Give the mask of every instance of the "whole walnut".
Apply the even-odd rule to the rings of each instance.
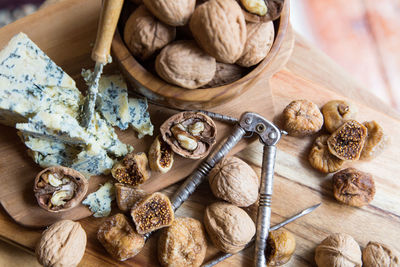
[[[247,163],[236,157],[227,157],[222,160],[210,171],[209,178],[210,187],[215,196],[240,207],[246,207],[256,202],[258,197],[259,179],[254,171]]]
[[[267,55],[271,48],[273,44],[274,38],[274,26],[272,22],[256,23],[247,23],[247,40],[242,54],[240,58],[235,63],[239,65],[245,67],[249,67],[257,64],[263,60]]]
[[[362,258],[364,267],[400,267],[400,256],[399,252],[392,248],[386,245],[376,242],[369,242],[363,250]]]
[[[150,11],[160,20],[169,25],[176,26],[182,26],[187,23],[195,8],[196,0],[143,0],[143,2]]]
[[[209,83],[202,87],[200,88],[211,88],[220,86],[232,83],[238,80],[243,77],[247,73],[247,69],[238,65],[234,64],[229,64],[217,62],[216,65],[216,70],[215,74],[213,78]]]
[[[216,58],[219,62],[232,64],[237,61],[242,54],[246,41],[246,35],[247,33],[245,20],[240,5],[234,0],[210,0],[198,6],[191,17],[189,25],[194,38],[197,42],[207,53]]]
[[[69,220],[61,220],[52,225],[43,232],[40,240],[36,247],[36,256],[40,264],[46,267],[74,267],[78,265],[84,254],[87,242],[86,233],[79,223]]]
[[[141,4],[130,16],[125,25],[124,32],[124,40],[127,46],[133,55],[143,60],[147,59],[160,49],[175,39],[176,33],[176,29],[159,21]]]
[[[155,65],[156,71],[161,78],[170,83],[189,89],[194,89],[204,85],[211,81],[214,76],[216,69],[216,63],[215,59],[207,54],[197,46],[194,41],[189,41],[183,40],[181,41],[177,41],[165,47],[156,58],[156,63]]]
[[[362,263],[361,258],[361,251],[359,246],[355,240],[350,235],[342,233],[336,233],[329,236],[320,243],[317,247],[315,251],[315,260],[318,266],[319,267],[361,267]]]

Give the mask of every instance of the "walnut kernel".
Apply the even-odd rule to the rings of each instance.
[[[331,133],[335,132],[345,121],[349,120],[354,119],[358,111],[357,110],[356,106],[346,101],[340,100],[332,100],[327,103],[323,106],[321,110],[324,117],[325,124],[325,128]]]
[[[344,161],[331,154],[328,147],[327,142],[329,135],[322,135],[317,137],[312,147],[308,158],[310,163],[312,167],[324,173],[330,173],[338,171],[341,167],[343,165]]]
[[[394,249],[386,245],[376,242],[369,242],[363,250],[362,256],[363,266],[366,267],[386,266],[389,267],[400,267],[400,253]]]
[[[285,230],[276,230],[270,232],[267,241],[267,247],[265,252],[266,262],[268,266],[279,266],[287,263],[290,259],[294,252],[296,247],[296,243],[294,235],[289,232]]]
[[[368,122],[364,122],[363,124],[367,129],[367,135],[365,143],[361,153],[360,159],[363,160],[370,160],[377,156],[378,155],[384,150],[386,146],[389,141],[389,139],[385,133],[384,132],[382,127],[375,121],[372,121]]]
[[[264,0],[240,0],[243,7],[249,12],[257,15],[262,16],[266,15],[268,10],[267,6]]]
[[[113,167],[111,171],[112,175],[118,182],[131,185],[136,186],[144,182],[149,179],[150,175],[147,169],[148,161],[147,157],[145,153],[128,153],[121,162],[116,163]]]

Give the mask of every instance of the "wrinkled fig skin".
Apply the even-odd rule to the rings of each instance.
[[[210,0],[197,7],[190,20],[189,26],[194,37],[199,46],[205,50],[210,55],[216,58],[219,62],[232,64],[236,62],[242,54],[246,40],[247,33],[245,20],[240,5],[234,0]]]
[[[155,139],[150,147],[149,152],[149,163],[151,170],[162,173],[166,173],[172,168],[174,160],[174,153],[169,145],[162,139],[160,135],[158,135]]]
[[[369,242],[363,250],[362,258],[364,267],[400,267],[400,253],[394,249],[386,245],[376,242]]]
[[[283,9],[284,3],[285,0],[265,0],[265,2],[267,6],[267,14],[263,16],[259,16],[259,15],[248,12],[246,10],[244,7],[242,8],[246,21],[256,23],[263,22],[267,22],[275,20],[280,17]],[[240,2],[240,0],[236,1]]]
[[[160,20],[169,25],[174,26],[182,26],[187,23],[195,8],[196,0],[143,0],[143,2],[146,6],[153,14],[155,16]]]
[[[312,167],[321,172],[326,173],[330,173],[338,171],[344,163],[344,161],[338,158],[331,154],[328,147],[327,142],[329,135],[320,135],[315,141],[311,149],[309,156],[309,161]]]
[[[245,76],[248,72],[248,70],[247,69],[242,67],[235,64],[229,64],[217,62],[216,65],[216,70],[215,74],[213,78],[209,83],[204,86],[200,87],[203,88],[212,88],[221,86],[232,83],[240,79]]]
[[[212,147],[216,141],[217,129],[215,124],[213,120],[209,117],[201,113],[197,112],[182,112],[172,116],[161,125],[160,129],[161,135],[164,141],[168,143],[173,151],[177,154],[182,156],[186,158],[197,159],[205,157],[210,151]],[[196,122],[203,122],[205,129],[201,132],[199,136],[192,136],[199,141],[196,149],[192,151],[183,148],[177,140],[172,132],[172,128],[178,124],[186,126],[190,125]],[[190,135],[189,133],[186,134]]]
[[[356,106],[348,102],[341,100],[332,100],[327,103],[323,106],[321,110],[324,117],[325,128],[331,133],[335,132],[344,122],[348,120],[355,119],[356,115],[357,115],[358,111]]]
[[[266,262],[268,266],[279,266],[284,264],[288,262],[291,258],[294,252],[296,247],[296,243],[294,235],[289,232],[285,230],[276,230],[270,232],[267,241],[267,247],[265,251]]]
[[[143,60],[145,60],[152,56],[155,52],[174,40],[176,36],[176,29],[159,21],[147,10],[145,6],[141,5],[130,16],[125,25],[124,32],[124,40],[127,46],[133,55]]]
[[[128,212],[136,203],[146,196],[148,196],[146,192],[134,186],[121,184],[122,183],[116,183],[115,185],[116,197],[116,201],[119,209],[124,212]]]
[[[128,153],[121,162],[117,162],[113,167],[111,173],[114,179],[121,183],[128,184],[133,186],[137,186],[143,183],[150,178],[150,174],[148,170],[148,160],[146,154],[142,152],[137,153]]]
[[[55,166],[44,169],[40,172],[36,177],[34,181],[34,186],[33,190],[38,203],[40,207],[50,212],[59,212],[68,210],[73,208],[79,204],[82,200],[86,194],[88,189],[88,182],[84,175],[73,169],[61,166]],[[71,182],[67,183],[72,185],[68,187],[73,189],[73,195],[71,199],[65,200],[65,204],[57,206],[51,204],[51,199],[55,191],[56,192],[63,191],[63,184],[56,187],[51,185],[43,179],[44,176],[50,174],[54,174],[62,180],[63,177],[68,178]]]
[[[363,124],[367,129],[367,135],[365,143],[361,153],[360,159],[363,160],[371,160],[380,154],[381,154],[389,142],[389,138],[384,132],[382,127],[375,121],[370,121],[368,122],[364,122]]]
[[[195,89],[207,84],[213,79],[216,69],[216,59],[210,56],[198,47],[194,41],[183,40],[181,41],[177,41],[165,47],[156,58],[155,68],[158,75],[167,82],[173,84],[189,89]]]

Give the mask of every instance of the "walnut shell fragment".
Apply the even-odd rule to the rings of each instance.
[[[166,141],[174,152],[186,158],[197,159],[205,157],[210,151],[216,140],[217,129],[213,120],[209,117],[199,112],[182,112],[172,116],[161,125],[160,129],[163,140]]]
[[[176,218],[170,227],[163,229],[158,241],[158,257],[162,266],[191,266],[196,267],[201,265],[206,255],[207,245],[206,235],[203,227],[200,221],[192,218]]]
[[[195,8],[196,0],[143,0],[143,2],[150,11],[160,20],[169,25],[176,26],[182,26],[187,23]]]
[[[327,142],[329,150],[333,155],[343,160],[347,160],[351,161],[358,160],[361,154],[367,134],[367,128],[363,125],[354,120],[347,121],[340,127],[328,138]]]
[[[331,267],[335,266],[346,267],[361,267],[362,263],[361,258],[361,251],[360,247],[357,243],[352,236],[344,233],[336,233],[329,236],[320,243],[317,247],[315,251],[315,260],[318,266],[319,267]]]
[[[345,204],[352,206],[359,207],[364,206],[368,204],[373,200],[375,193],[375,186],[374,181],[371,174],[360,171],[354,168],[348,168],[334,174],[332,178],[333,180],[333,187],[334,197],[339,201]]]
[[[121,162],[116,163],[113,167],[111,171],[112,176],[120,183],[128,184],[134,186],[140,185],[149,179],[150,175],[147,169],[148,161],[147,157],[145,153],[128,153]]]
[[[162,193],[156,192],[146,197],[139,202],[132,208],[131,213],[132,218],[136,226],[137,232],[140,234],[145,234],[156,230],[165,227],[170,226],[174,220],[174,212],[170,201],[168,197]]]
[[[307,100],[295,100],[290,103],[283,111],[283,128],[287,131],[289,135],[296,136],[304,136],[313,134],[317,132],[322,128],[323,124],[323,117],[317,105]]]
[[[33,191],[38,203],[40,207],[50,212],[59,212],[71,209],[79,204],[87,193],[88,187],[88,180],[80,173],[73,169],[61,166],[54,166],[42,170],[35,178]]]
[[[358,111],[356,106],[346,101],[340,100],[332,100],[327,103],[323,106],[321,110],[324,117],[325,124],[325,128],[331,133],[335,132],[345,121],[349,120],[354,119]]]
[[[189,25],[194,38],[201,48],[202,48],[210,55],[216,58],[219,62],[232,64],[236,62],[242,54],[246,40],[246,26],[244,17],[240,5],[234,0],[210,0],[198,6],[195,10],[190,20]]]
[[[205,213],[204,220],[205,227],[208,234],[215,247],[224,252],[233,254],[243,249],[247,243],[251,240],[255,233],[255,224],[246,212],[237,206],[223,202],[217,202],[207,206]]]
[[[86,233],[79,223],[69,220],[61,220],[52,225],[43,232],[40,240],[36,247],[35,253],[39,263],[45,266],[53,266],[74,267],[78,265],[84,254],[87,241]]]
[[[378,266],[379,267],[383,266],[392,267],[400,267],[400,253],[394,249],[386,245],[376,242],[369,242],[363,250],[362,256],[363,266],[366,267],[374,267]]]
[[[129,17],[124,28],[124,40],[127,46],[133,55],[143,60],[145,60],[152,56],[155,52],[174,40],[176,36],[176,29],[159,21],[141,4]]]
[[[280,17],[283,9],[284,4],[284,0],[262,0],[265,2],[266,6],[266,10],[265,12],[263,7],[254,9],[249,8],[249,6],[260,0],[240,0],[241,4],[243,8],[244,18],[245,16],[246,21],[254,23],[267,22],[275,20]],[[248,2],[246,3],[243,2]]]
[[[136,232],[132,227],[125,216],[120,213],[106,219],[100,226],[97,232],[97,238],[110,255],[114,258],[120,261],[123,261],[133,257],[140,252],[143,247],[145,243],[144,237]]]
[[[308,158],[310,163],[312,167],[324,173],[330,173],[338,171],[341,167],[345,161],[342,160],[331,154],[328,147],[327,142],[329,135],[322,135],[317,137],[312,147]]]
[[[217,62],[216,65],[216,71],[213,78],[212,79],[209,83],[202,87],[200,88],[212,88],[232,83],[238,80],[243,77],[247,73],[247,69],[237,65],[233,64],[229,64]]]
[[[158,135],[155,139],[150,147],[149,152],[149,163],[151,170],[156,171],[161,173],[165,173],[169,171],[172,167],[174,160],[174,153],[169,145],[162,139],[160,135]]]
[[[131,208],[139,201],[147,195],[148,194],[144,191],[136,187],[130,185],[126,185],[121,183],[116,183],[115,185],[114,183],[116,194],[116,199],[118,207],[121,211],[125,212],[130,211]]]
[[[284,264],[288,262],[291,258],[294,252],[296,247],[296,243],[294,235],[289,232],[285,230],[276,230],[270,232],[268,236],[267,242],[267,246],[265,251],[266,263],[269,266],[279,266]]]
[[[361,153],[360,159],[363,160],[370,160],[374,158],[380,154],[385,148],[388,143],[389,143],[389,139],[388,137],[384,132],[382,127],[375,121],[372,121],[368,122],[364,122],[363,124],[367,129],[367,135],[365,143]]]

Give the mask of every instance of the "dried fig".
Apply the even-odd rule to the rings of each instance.
[[[240,66],[233,64],[229,64],[216,62],[216,70],[215,74],[213,78],[209,83],[202,87],[200,88],[212,88],[224,85],[229,84],[243,77],[247,73],[246,69]]]
[[[255,23],[264,22],[268,22],[279,18],[282,12],[284,4],[284,0],[240,0],[241,4],[243,8],[243,11],[246,21]],[[264,2],[265,6],[261,3]]]
[[[36,176],[34,183],[34,193],[40,207],[51,212],[59,212],[68,210],[76,206],[81,202],[88,190],[88,182],[82,174],[75,170],[70,168],[59,166],[53,166],[55,167],[50,167],[43,170]]]
[[[327,142],[329,135],[322,135],[317,138],[314,143],[311,149],[309,156],[309,161],[312,167],[324,173],[331,173],[339,170],[343,164],[344,161],[331,154],[328,147]]]
[[[125,185],[120,183],[116,183],[115,186],[117,204],[119,209],[124,212],[130,211],[131,208],[139,201],[147,195],[148,194],[144,191],[136,187],[129,185]]]
[[[333,178],[333,188],[334,196],[338,201],[351,206],[359,207],[364,206],[368,204],[373,200],[375,193],[375,186],[374,181],[371,174],[360,171],[354,168],[348,168],[334,174],[332,180]]]
[[[199,112],[182,112],[172,116],[161,125],[160,129],[163,140],[169,144],[174,152],[186,158],[197,159],[201,158],[207,155],[216,141],[216,136],[217,130],[215,124],[211,118]]]
[[[176,26],[182,26],[187,23],[195,8],[196,0],[143,0],[143,2],[150,11],[160,20],[169,25]]]
[[[136,186],[144,182],[149,179],[150,175],[147,169],[148,161],[147,157],[145,153],[128,153],[121,162],[116,163],[113,167],[111,171],[112,175],[118,182],[131,185]]]
[[[296,247],[296,243],[294,235],[289,232],[285,230],[276,230],[270,232],[267,241],[267,246],[265,252],[266,262],[268,266],[279,266],[287,263],[290,259],[294,252]]]
[[[400,256],[399,252],[392,248],[386,245],[376,242],[369,242],[363,251],[362,255],[363,267],[400,267]]]
[[[198,6],[195,10],[190,20],[189,26],[194,37],[199,46],[205,50],[209,54],[214,57],[220,62],[232,64],[237,61],[242,54],[246,40],[246,26],[244,17],[241,8],[235,0],[210,0]]]
[[[70,220],[61,220],[52,225],[43,232],[40,240],[36,247],[36,256],[40,264],[44,266],[53,266],[74,267],[78,265],[84,254],[86,246],[87,240],[86,234],[84,230],[78,222],[74,222]]]
[[[176,218],[170,227],[164,229],[162,232],[158,241],[158,257],[162,266],[167,266],[171,267],[176,266],[191,266],[195,267],[201,265],[206,254],[207,246],[206,236],[201,222],[192,218]]]
[[[151,56],[158,50],[162,48],[175,39],[176,33],[176,29],[159,21],[142,5],[131,14],[124,27],[124,40],[127,46],[133,55],[143,60],[147,59]]]
[[[375,121],[372,121],[368,122],[364,122],[363,124],[367,129],[367,135],[365,143],[361,153],[360,159],[365,160],[370,160],[374,158],[382,152],[389,141],[389,139],[385,133],[384,132],[382,127]]]
[[[240,58],[235,63],[239,65],[245,67],[249,67],[257,64],[263,60],[271,49],[274,39],[274,26],[272,22],[265,22],[263,23],[247,23],[247,40],[242,54]]]
[[[358,111],[357,110],[356,106],[346,101],[340,100],[332,100],[325,104],[322,108],[322,113],[324,117],[325,124],[325,128],[331,133],[335,132],[345,121],[349,120],[354,119]]]
[[[367,128],[361,124],[354,120],[347,121],[340,127],[328,138],[327,142],[329,150],[333,155],[343,160],[347,160],[351,161],[358,160],[362,151],[367,134]]]
[[[303,136],[313,134],[317,132],[322,128],[323,122],[323,117],[317,105],[307,100],[295,100],[290,103],[283,111],[284,128],[288,133],[289,135],[296,136]]]
[[[145,241],[143,236],[138,234],[132,227],[125,216],[120,213],[106,219],[100,226],[97,232],[97,237],[100,242],[111,256],[119,261],[123,261],[133,257],[140,252],[144,245]]]
[[[162,139],[160,135],[158,135],[150,147],[149,152],[149,162],[150,168],[154,171],[160,172],[161,173],[165,173],[169,171],[172,167],[174,160],[174,153],[169,145]]]
[[[169,198],[165,195],[161,193],[157,192],[144,198],[133,207],[131,211],[131,215],[134,222],[136,226],[137,232],[141,234],[145,234],[167,226],[170,226],[174,220],[174,212],[171,205]]]

